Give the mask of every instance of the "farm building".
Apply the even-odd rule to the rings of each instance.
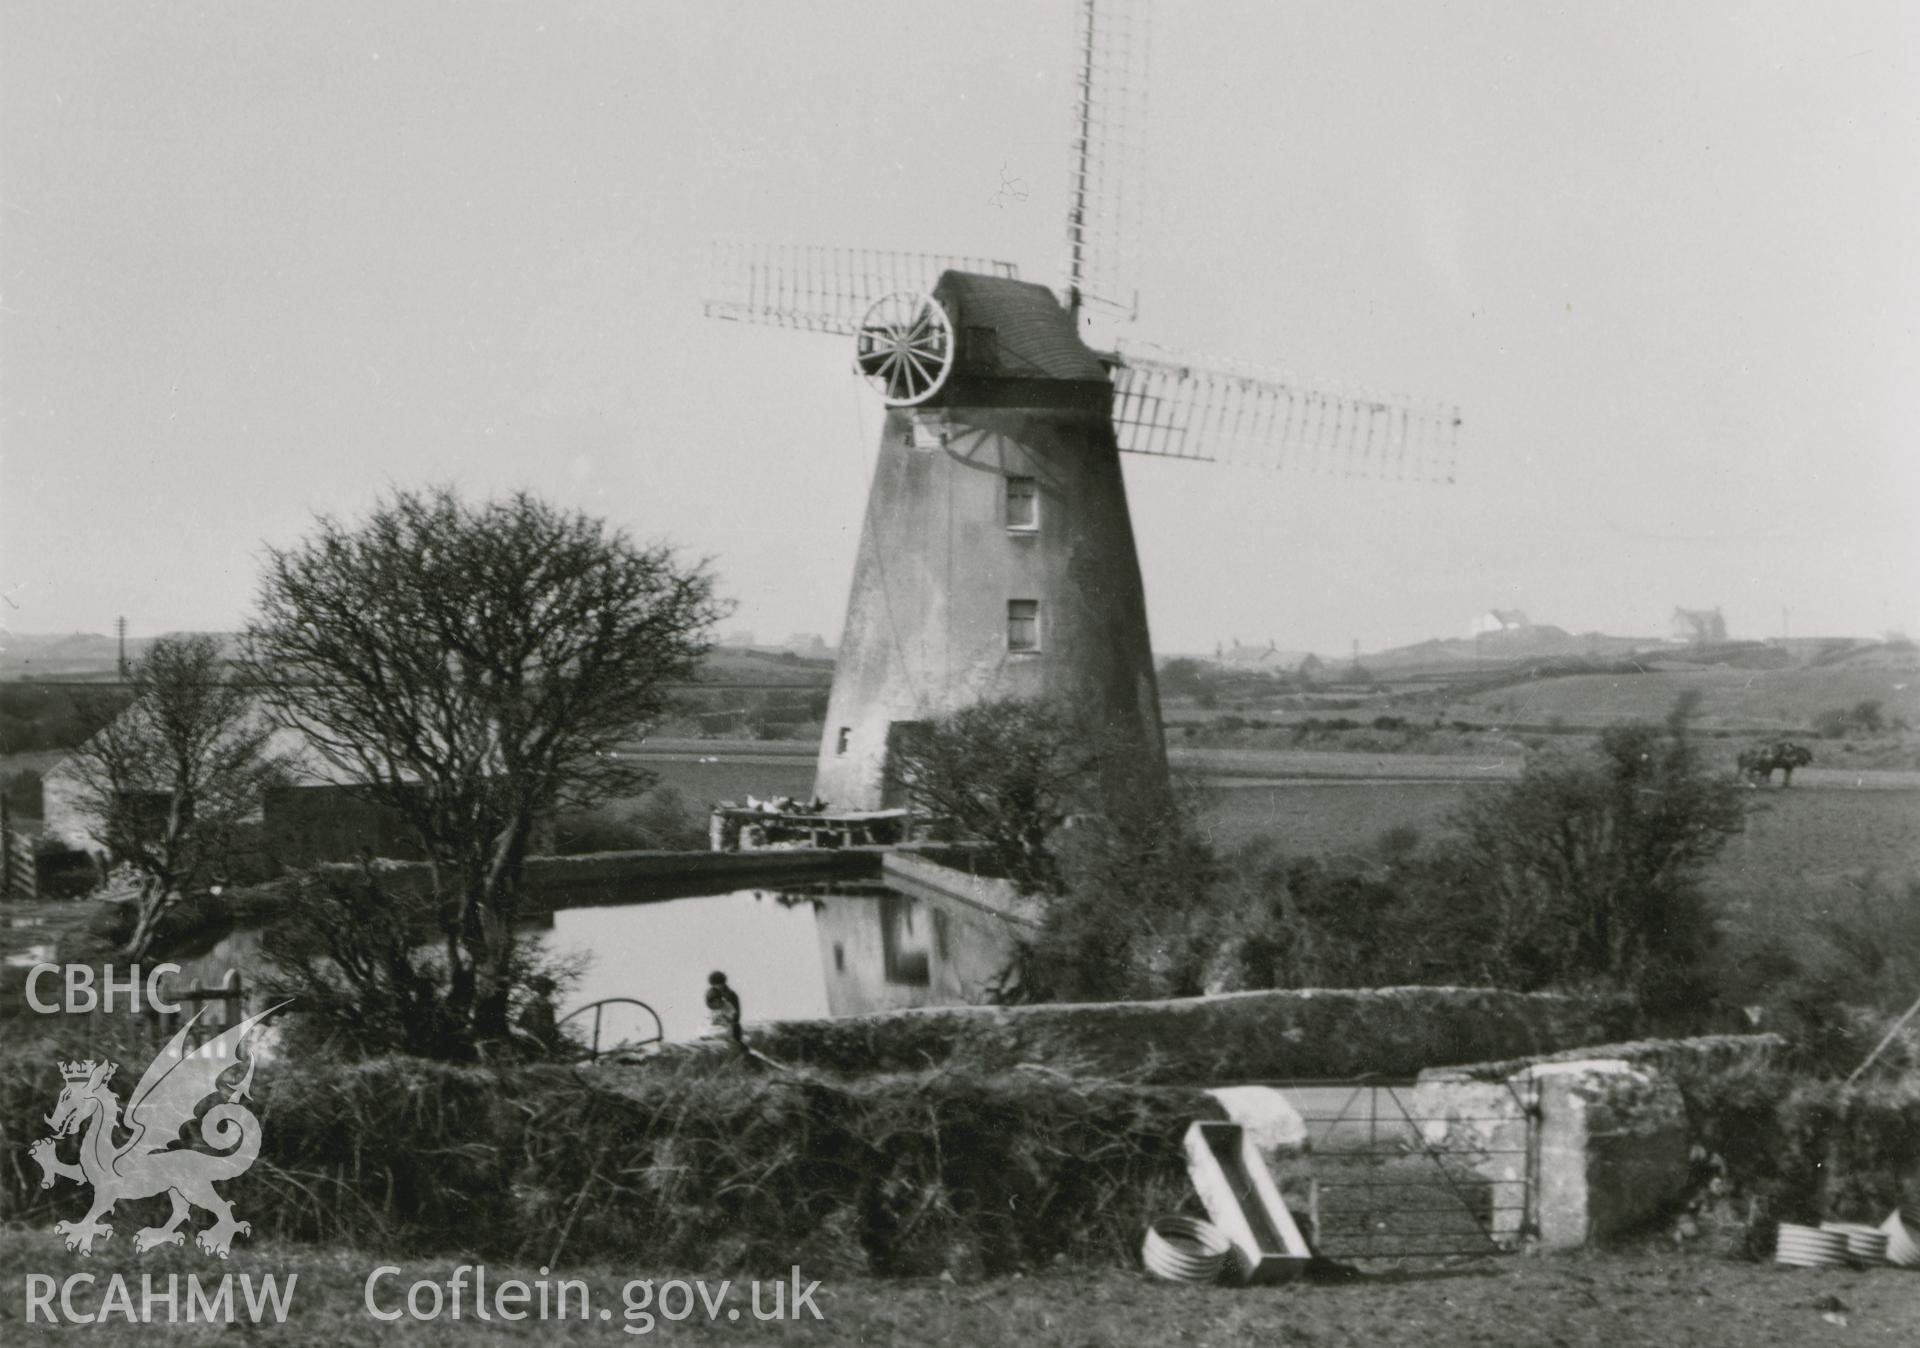
[[[1709,610],[1693,610],[1676,607],[1671,620],[1670,641],[1682,644],[1707,645],[1721,644],[1728,641],[1727,625],[1719,607]]]
[[[1495,633],[1507,633],[1523,631],[1533,626],[1525,612],[1516,609],[1512,610],[1490,609],[1475,618],[1470,628],[1469,636],[1475,637]]]
[[[1241,643],[1236,637],[1228,646],[1215,646],[1214,663],[1224,670],[1230,672],[1261,673],[1280,673],[1290,671],[1302,658],[1300,653],[1282,651],[1271,638],[1265,645]]]
[[[258,814],[262,854],[280,866],[302,866],[318,862],[353,860],[364,854],[401,859],[418,859],[419,851],[396,812],[361,798],[354,790],[356,783],[300,733],[282,728],[274,733],[269,750],[286,765],[285,783],[263,791]],[[105,852],[98,817],[90,812],[71,756],[49,770],[43,782],[45,835],[69,847],[90,852]],[[164,790],[149,791],[154,808],[165,809],[168,797]]]

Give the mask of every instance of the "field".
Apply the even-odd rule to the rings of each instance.
[[[1068,1272],[981,1282],[834,1276],[828,1271],[801,1270],[802,1283],[820,1281],[808,1304],[819,1312],[771,1324],[753,1320],[747,1282],[710,1272],[706,1290],[717,1312],[712,1321],[697,1295],[689,1317],[674,1323],[658,1316],[659,1299],[674,1271],[559,1267],[549,1277],[584,1281],[594,1315],[560,1320],[476,1320],[469,1274],[462,1318],[374,1320],[366,1309],[366,1282],[375,1268],[396,1263],[380,1255],[255,1243],[217,1266],[189,1251],[162,1250],[133,1261],[126,1249],[93,1261],[66,1254],[47,1231],[12,1231],[0,1237],[0,1318],[17,1327],[9,1342],[53,1342],[63,1327],[24,1323],[26,1277],[90,1274],[100,1283],[78,1286],[73,1304],[83,1314],[101,1308],[109,1275],[125,1273],[138,1312],[142,1272],[153,1272],[163,1294],[168,1273],[193,1274],[215,1281],[224,1274],[298,1278],[285,1324],[231,1325],[249,1342],[300,1345],[382,1342],[393,1336],[416,1344],[620,1342],[654,1332],[671,1341],[827,1344],[1030,1344],[1040,1348],[1087,1348],[1162,1342],[1201,1346],[1258,1343],[1367,1346],[1398,1343],[1630,1348],[1681,1344],[1781,1348],[1819,1341],[1895,1346],[1920,1341],[1920,1279],[1901,1271],[1795,1270],[1667,1251],[1590,1253],[1552,1258],[1474,1259],[1256,1289],[1171,1285],[1132,1271]],[[151,1345],[204,1343],[209,1325],[168,1322],[160,1301],[155,1325],[132,1325],[117,1316],[86,1327],[88,1343]],[[388,1313],[405,1305],[406,1289],[418,1280],[445,1288],[458,1259],[406,1264],[377,1285],[374,1304]],[[487,1266],[490,1292],[512,1277],[536,1287],[543,1270]],[[645,1294],[629,1320],[627,1283],[653,1279]]]
[[[804,798],[812,793],[817,745],[810,743],[792,746],[802,752],[781,752],[773,746],[765,746],[766,752],[723,752],[716,746],[695,741],[682,748],[676,745],[669,750],[650,745],[638,760],[664,784],[677,788],[696,808],[705,809],[722,801],[744,802],[748,794],[761,798],[783,795]],[[729,743],[728,750],[748,747]]]
[[[1837,668],[1794,668],[1771,670],[1690,667],[1633,674],[1585,674],[1556,677],[1509,685],[1444,703],[1436,712],[1445,719],[1542,724],[1558,719],[1574,725],[1591,725],[1631,719],[1660,721],[1684,691],[1701,694],[1700,723],[1703,728],[1733,727],[1758,731],[1804,729],[1823,711],[1850,708],[1863,701],[1881,701],[1886,717],[1920,725],[1920,672],[1910,670]]]
[[[1710,887],[1724,897],[1757,899],[1775,892],[1790,900],[1797,891],[1827,888],[1844,876],[1871,869],[1890,876],[1920,874],[1920,789],[1849,789],[1842,786],[1798,787],[1754,792],[1755,805],[1745,831],[1733,839],[1717,865]],[[1261,835],[1276,836],[1283,850],[1305,854],[1368,853],[1386,829],[1413,826],[1429,841],[1444,832],[1445,818],[1476,788],[1473,784],[1382,780],[1353,780],[1214,787],[1203,818],[1216,845],[1225,850]]]
[[[1216,846],[1226,851],[1259,836],[1275,837],[1284,851],[1308,855],[1370,853],[1384,831],[1412,827],[1431,840],[1444,831],[1446,819],[1479,785],[1461,776],[1510,780],[1519,764],[1405,756],[1215,751],[1175,757],[1189,767],[1242,774],[1268,767],[1275,779],[1211,775],[1201,820]],[[1920,874],[1920,779],[1911,774],[1858,775],[1820,767],[1799,774],[1795,788],[1756,790],[1747,830],[1732,841],[1718,866],[1713,887],[1724,895],[1754,897],[1803,885],[1819,888],[1866,869],[1889,875]],[[752,795],[805,795],[812,791],[813,746],[680,743],[649,743],[643,763],[699,805]]]
[[[1348,781],[1315,781],[1280,785],[1250,784],[1210,787],[1202,823],[1215,847],[1225,852],[1260,837],[1273,838],[1282,851],[1304,855],[1371,853],[1381,834],[1392,828],[1413,827],[1430,839],[1440,833],[1446,816],[1456,809],[1475,787],[1455,781],[1437,782],[1356,779]]]

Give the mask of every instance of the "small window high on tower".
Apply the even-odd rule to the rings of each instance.
[[[1039,602],[1035,600],[1010,600],[1008,604],[1008,649],[1013,652],[1033,652],[1040,650]]]
[[[1036,479],[1031,477],[1011,476],[1006,479],[1006,527],[1010,530],[1033,531],[1039,528],[1039,501]]]

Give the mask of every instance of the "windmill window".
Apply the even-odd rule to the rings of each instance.
[[[1006,527],[1011,531],[1036,531],[1039,526],[1039,501],[1036,478],[1013,476],[1006,479]]]
[[[1034,652],[1040,650],[1039,601],[1033,600],[1011,600],[1008,604],[1008,650],[1015,652]]]
[[[838,729],[836,740],[836,755],[845,756],[849,751],[851,728],[843,726]]]

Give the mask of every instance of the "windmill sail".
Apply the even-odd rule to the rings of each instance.
[[[1195,460],[1209,460],[1364,477],[1452,483],[1461,418],[1453,405],[1334,392],[1308,384],[1270,378],[1225,364],[1205,364],[1127,350],[1115,358],[1113,418],[1119,448],[1127,452]]]
[[[708,317],[853,336],[870,304],[896,291],[928,292],[944,271],[955,270],[1015,279],[1018,271],[1011,263],[975,257],[850,248],[748,244],[718,244],[712,249],[709,295],[704,311]]]
[[[1146,142],[1146,85],[1150,48],[1149,6],[1133,0],[1080,0],[1078,22],[1080,70],[1075,96],[1065,290],[1070,307],[1091,305],[1131,319],[1137,308],[1137,253]]]

